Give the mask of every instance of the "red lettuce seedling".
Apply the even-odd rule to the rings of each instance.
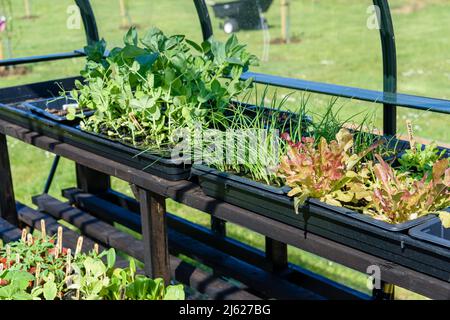
[[[439,213],[446,227],[450,227],[448,220],[450,213],[439,211],[450,206],[450,176],[449,159],[443,159],[438,161],[433,165],[430,179],[427,174],[420,180],[412,179],[406,175],[396,171],[391,167],[379,156],[376,156],[379,162],[374,167],[376,182],[374,190],[373,201],[374,207],[367,212],[376,218],[382,220],[392,223],[400,223],[408,221],[430,213]]]
[[[278,173],[292,189],[288,195],[294,198],[296,213],[301,205],[310,197],[319,199],[329,204],[341,206],[345,203],[357,203],[364,199],[370,201],[370,193],[365,185],[365,181],[370,177],[368,167],[360,166],[355,170],[361,159],[378,146],[380,142],[357,154],[353,152],[353,136],[348,129],[341,129],[334,140],[329,143],[322,137],[316,147],[314,138],[303,138],[301,142],[297,143],[292,142],[286,133],[283,137],[290,145],[287,155],[282,158]]]

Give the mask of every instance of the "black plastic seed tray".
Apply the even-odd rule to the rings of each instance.
[[[278,220],[282,219],[295,220],[299,218],[298,215],[293,217],[293,200],[286,195],[291,189],[287,187],[279,188],[270,186],[242,177],[219,171],[204,165],[197,165],[193,165],[192,174],[199,176],[201,184],[209,192],[213,192],[216,197],[229,201],[246,209],[257,212]],[[434,215],[424,216],[404,223],[396,224],[392,224],[384,222],[346,208],[332,206],[315,199],[309,199],[307,202],[326,209],[364,222],[373,225],[382,229],[394,232],[401,232],[409,229],[431,219],[433,219]]]
[[[193,165],[192,174],[198,176],[200,184],[204,192],[209,196],[220,199],[232,204],[301,229],[303,231],[311,232],[352,247],[381,257],[429,274],[450,282],[450,251],[431,244],[413,239],[406,234],[406,230],[427,220],[433,219],[433,216],[428,216],[400,225],[391,225],[349,210],[329,206],[314,199],[310,200],[300,210],[299,214],[295,214],[293,200],[287,196],[288,189],[269,186],[244,178],[218,171],[203,165]],[[299,231],[299,236],[303,233]]]
[[[87,133],[75,127],[33,114],[24,107],[19,105],[15,106],[4,105],[0,104],[0,118],[16,124],[38,133],[78,147],[131,167],[147,172],[171,181],[186,180],[190,175],[190,167],[183,164],[179,164],[172,160],[131,147]]]
[[[28,109],[33,112],[53,120],[60,122],[73,122],[66,117],[68,116],[64,114],[58,114],[58,112],[62,112],[66,110],[65,108],[73,107],[77,107],[77,103],[74,99],[66,97],[59,97],[55,98],[51,98],[29,102],[25,102],[23,105]],[[94,111],[90,110],[84,110],[78,113],[83,115],[84,117],[88,117],[94,114]],[[52,114],[51,110],[55,111]],[[79,117],[78,120],[74,122],[79,122]]]
[[[421,240],[427,241],[447,248],[450,250],[450,228],[444,228],[440,219],[436,218],[409,230],[409,234],[414,238]]]
[[[378,227],[388,231],[395,232],[403,232],[408,230],[426,221],[432,220],[436,216],[432,214],[420,217],[419,218],[402,223],[393,224],[378,220],[367,215],[359,213],[347,208],[331,206],[316,199],[310,199],[309,202],[326,209],[367,223]]]

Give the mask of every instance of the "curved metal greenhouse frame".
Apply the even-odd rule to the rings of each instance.
[[[397,58],[394,28],[388,0],[373,0],[374,5],[379,9],[378,13],[383,64],[383,92],[358,88],[303,80],[249,72],[243,75],[243,79],[253,78],[255,82],[263,84],[341,97],[383,104],[383,130],[386,135],[396,135],[396,110],[397,106],[405,107],[418,110],[428,111],[446,114],[450,114],[450,101],[448,100],[424,97],[397,93]],[[203,34],[205,39],[212,35],[211,21],[204,0],[194,0],[201,23]]]

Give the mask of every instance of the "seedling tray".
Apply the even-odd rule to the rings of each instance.
[[[440,219],[436,218],[409,230],[409,234],[414,238],[421,240],[427,241],[447,248],[450,250],[450,228],[444,228]]]
[[[177,163],[171,159],[166,158],[156,155],[107,139],[102,138],[83,131],[73,126],[55,121],[32,113],[24,107],[19,105],[15,106],[4,105],[0,104],[0,118],[16,124],[43,135],[48,136],[62,142],[70,144],[112,160],[163,178],[172,181],[184,180],[190,177],[190,167]]]
[[[283,205],[289,207],[292,212],[288,213],[289,218],[293,218],[291,214],[294,210],[293,200],[286,195],[291,189],[288,187],[276,187],[263,184],[250,179],[219,171],[204,165],[197,165],[193,165],[192,174],[199,177],[202,187],[207,185],[210,192],[214,191],[216,197],[229,198],[232,200],[243,201],[238,203],[233,203],[249,210],[259,212],[263,211],[269,217],[274,218],[273,214],[279,207],[275,202],[283,203]],[[332,206],[315,199],[309,199],[307,202],[326,209],[364,222],[388,231],[397,232],[402,232],[431,219],[433,219],[434,215],[424,216],[404,223],[396,224],[392,224],[377,220],[367,215],[362,214],[349,209]]]
[[[209,167],[195,164],[192,169],[192,174],[198,176],[200,184],[204,192],[209,196],[220,199],[232,204],[295,227],[299,229],[299,234],[310,232],[375,255],[437,277],[446,281],[450,281],[450,251],[423,241],[416,240],[406,234],[407,229],[434,218],[430,216],[417,219],[401,225],[391,225],[353,211],[330,206],[314,199],[309,200],[300,210],[299,214],[295,214],[293,200],[287,196],[288,188],[277,188],[234,175],[218,171]]]
[[[33,112],[53,120],[59,122],[80,122],[78,121],[72,121],[66,118],[68,116],[59,115],[49,112],[48,109],[52,109],[56,111],[62,111],[65,105],[76,104],[76,101],[70,98],[59,97],[57,98],[52,98],[40,100],[30,102],[26,102],[22,105],[28,109]],[[88,117],[94,114],[94,111],[83,111],[83,116]]]

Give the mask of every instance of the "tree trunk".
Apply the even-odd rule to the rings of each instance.
[[[289,8],[290,4],[290,0],[280,0],[281,21],[281,37],[283,41],[283,42],[288,43],[290,42],[290,12]]]
[[[31,11],[31,9],[30,0],[24,0],[25,16],[26,18],[30,18],[32,16]]]
[[[121,19],[121,24],[122,28],[128,28],[130,23],[129,23],[127,6],[126,5],[125,0],[119,0],[120,9]]]

